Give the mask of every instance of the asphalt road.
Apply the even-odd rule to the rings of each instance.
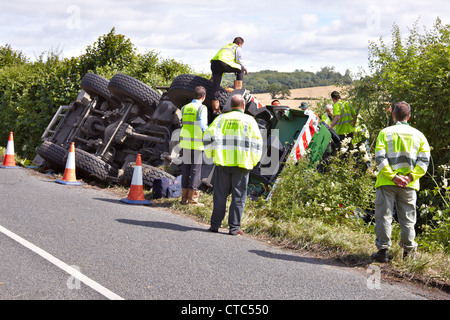
[[[391,300],[400,299],[404,300],[429,299],[428,292],[402,284],[393,284],[381,279],[380,286],[376,288],[376,270],[354,269],[303,254],[283,250],[246,236],[229,236],[225,229],[218,234],[207,231],[207,226],[192,219],[149,206],[137,206],[120,203],[118,197],[107,191],[84,186],[67,186],[58,184],[50,177],[25,168],[0,170],[0,300],[88,300],[118,299],[135,300],[298,300]]]

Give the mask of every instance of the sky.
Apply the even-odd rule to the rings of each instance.
[[[22,51],[31,61],[45,52],[58,51],[65,58],[84,54],[87,46],[91,45],[114,27],[117,34],[122,34],[129,38],[140,54],[154,49],[162,58],[173,59],[188,65],[198,72],[210,72],[210,60],[222,46],[232,42],[237,35],[244,39],[243,55],[248,71],[275,70],[281,72],[290,72],[301,70],[316,72],[325,67],[333,67],[343,75],[347,69],[354,75],[368,70],[369,42],[379,43],[380,37],[389,44],[394,24],[398,26],[405,37],[417,21],[421,29],[432,29],[438,17],[446,24],[450,23],[450,12],[447,1],[441,0],[403,0],[341,0],[330,1],[318,0],[311,1],[299,0],[229,0],[225,1],[207,0],[152,0],[148,1],[132,0],[127,1],[111,0],[58,1],[40,0],[8,1],[0,0],[0,46],[8,44],[15,50]]]

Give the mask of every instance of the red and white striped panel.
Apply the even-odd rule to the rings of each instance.
[[[264,106],[254,97],[252,95],[250,101],[255,102],[257,104],[257,108],[260,108]]]
[[[297,162],[304,154],[315,132],[318,130],[319,120],[318,116],[314,113],[312,111],[306,110],[304,114],[308,115],[308,119],[306,123],[302,129],[298,138],[291,151],[287,160],[288,163],[293,161]],[[266,199],[266,202],[269,201],[277,186],[282,177],[278,176],[274,183],[274,184]]]
[[[290,155],[289,160],[292,161],[292,160],[297,161],[303,156],[314,134],[318,128],[319,120],[316,114],[308,110],[305,112],[309,117],[304,127],[303,127]]]

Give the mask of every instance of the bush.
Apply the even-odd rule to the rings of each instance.
[[[0,70],[0,121],[3,125],[0,129],[0,136],[5,144],[10,131],[14,132],[16,152],[24,157],[30,158],[34,157],[35,151],[41,142],[40,138],[57,108],[61,105],[67,104],[75,98],[79,89],[80,76],[73,70],[76,65],[76,60],[62,60],[55,54],[51,54],[47,57],[41,56],[37,62],[6,66]]]
[[[441,177],[440,181],[436,181],[432,175],[431,178],[435,183],[435,188],[430,190],[428,189],[422,190],[419,194],[418,200],[419,216],[418,222],[419,244],[431,251],[441,250],[447,254],[450,254],[450,209],[449,205],[450,201],[450,195],[447,176],[450,170],[450,167],[442,165],[438,169],[437,176]]]
[[[325,173],[320,173],[315,166],[310,165],[308,157],[304,157],[294,164],[287,164],[280,175],[280,179],[274,191],[271,203],[272,216],[277,219],[289,220],[296,216],[319,219],[329,224],[342,223],[348,223],[352,224],[356,221],[359,225],[359,218],[367,212],[372,212],[374,208],[374,177],[365,164],[360,164],[360,149],[351,149],[330,158]],[[345,143],[342,148],[346,148]]]

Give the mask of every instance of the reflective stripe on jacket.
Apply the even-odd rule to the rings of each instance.
[[[339,121],[334,127],[335,132],[339,135],[342,135],[352,133],[355,131],[355,127],[353,125],[353,117],[356,115],[353,109],[347,101],[341,101],[336,102],[333,106],[333,116],[339,115],[340,117]]]
[[[237,44],[231,43],[221,48],[218,52],[211,60],[219,60],[227,64],[233,68],[240,69],[241,69],[241,65],[237,62],[236,55],[236,50],[238,46]]]
[[[209,158],[213,158],[214,165],[225,166],[234,166],[243,168],[250,170],[257,165],[261,158],[262,154],[263,141],[261,133],[255,119],[251,116],[239,111],[234,110],[230,112],[222,114],[215,118],[213,122],[204,133],[205,155]]]
[[[397,124],[384,129],[378,134],[375,150],[375,157],[379,172],[377,176],[376,188],[383,185],[395,185],[393,180],[396,175],[406,175],[411,174],[413,180],[406,186],[418,190],[420,189],[419,180],[426,172],[429,164],[430,154],[430,147],[426,138],[420,131],[411,127],[407,124],[397,122]]]
[[[200,120],[200,116],[204,108],[207,108],[203,104],[192,102],[183,107],[181,111],[182,113],[182,126],[180,134],[180,147],[185,149],[198,150],[204,150],[203,141],[203,132],[201,128]]]

